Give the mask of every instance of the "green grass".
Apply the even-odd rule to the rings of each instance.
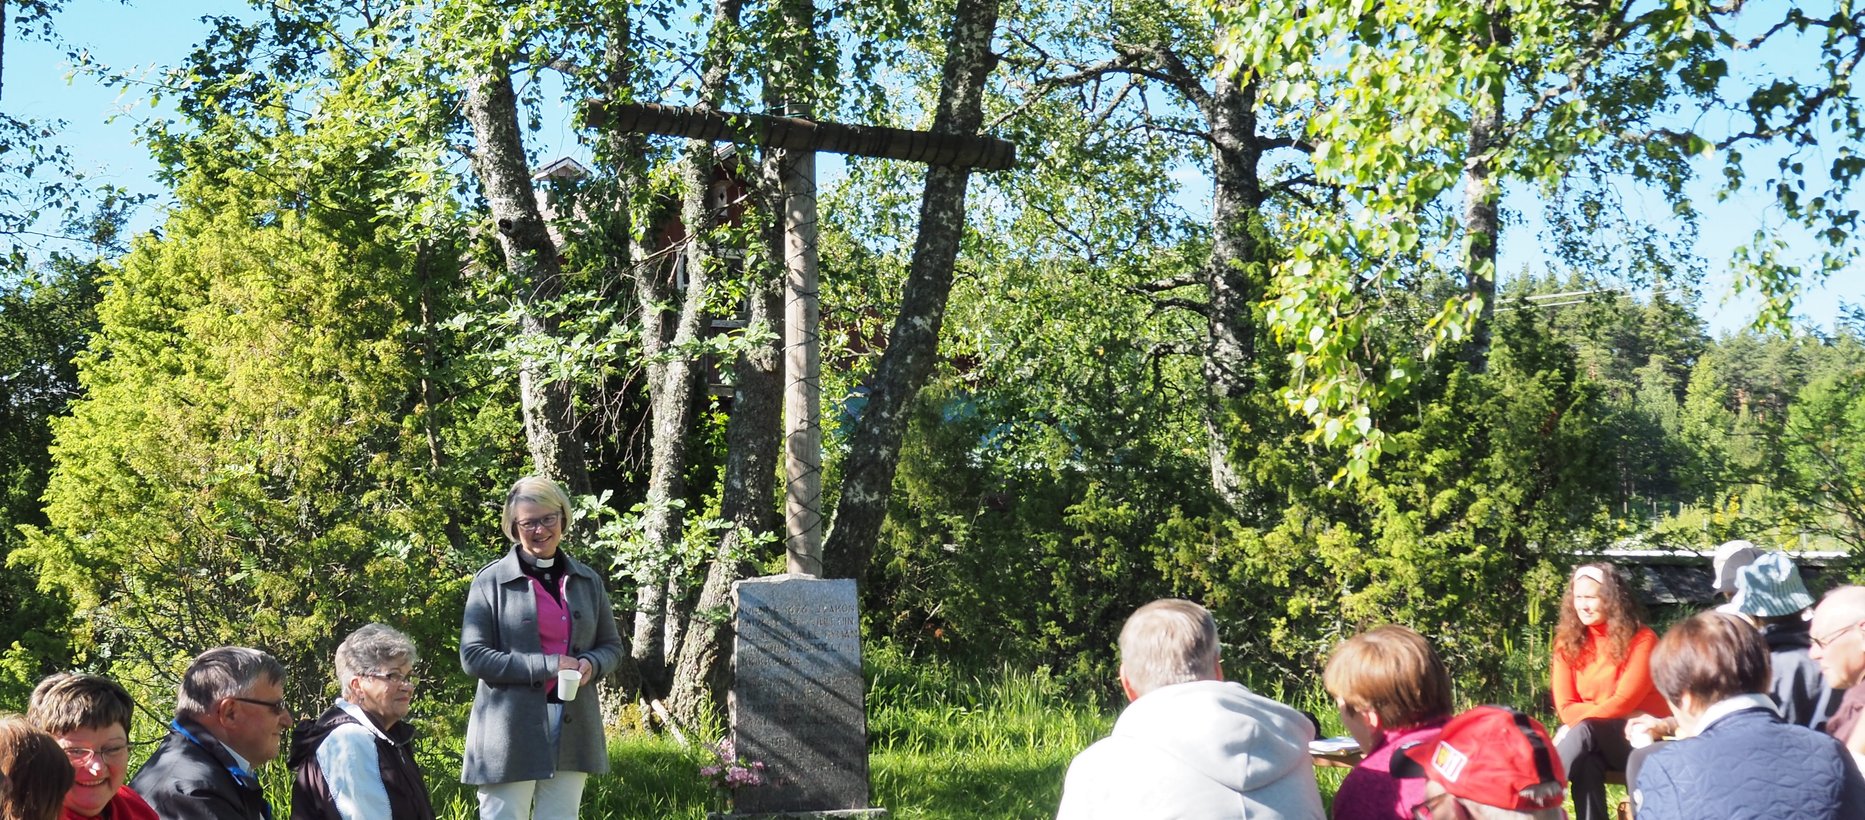
[[[1043,668],[1032,671],[1005,669],[988,679],[963,676],[946,667],[912,665],[885,658],[875,679],[870,701],[871,769],[875,803],[899,818],[1053,818],[1065,769],[1075,754],[1107,733],[1113,717],[1073,697]]]
[[[913,660],[883,647],[870,652],[869,730],[872,803],[905,820],[961,818],[988,820],[1053,817],[1067,765],[1078,752],[1107,734],[1119,710],[1069,690],[1046,669],[1003,668],[990,675],[970,675],[944,664]],[[590,779],[581,815],[586,820],[704,820],[708,811],[725,809],[724,799],[698,772],[711,758],[704,748],[684,746],[669,736],[633,732],[611,739],[611,774]],[[457,783],[460,740],[424,743],[423,761],[441,820],[471,820],[477,816],[473,790]],[[1317,682],[1300,693],[1268,689],[1261,692],[1316,714],[1326,735],[1345,734],[1332,702]],[[1545,698],[1545,664],[1529,659],[1507,671],[1513,683],[1486,694]],[[1349,770],[1326,767],[1315,772],[1323,800],[1329,802]],[[281,766],[272,766],[267,780],[276,806],[287,805],[290,779]],[[429,737],[445,737],[448,720],[436,714]],[[1517,702],[1533,715],[1548,712],[1546,703]],[[1608,787],[1611,803],[1625,799],[1623,787]],[[1545,654],[1545,647],[1525,647],[1527,655]]]
[[[1106,734],[1115,716],[1071,696],[1046,670],[1005,669],[986,677],[963,675],[947,665],[918,663],[883,649],[872,653],[869,711],[871,802],[897,818],[1053,818],[1065,769],[1075,753]],[[702,820],[708,811],[724,809],[723,799],[697,771],[711,759],[703,748],[683,746],[669,736],[632,733],[611,740],[611,774],[590,779],[581,814],[583,820]],[[457,783],[459,742],[431,750],[423,761],[441,820],[470,820],[476,816],[473,790]]]

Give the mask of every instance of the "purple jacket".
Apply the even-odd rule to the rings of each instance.
[[[1390,772],[1391,757],[1400,746],[1413,743],[1429,743],[1436,740],[1448,718],[1443,718],[1401,731],[1382,734],[1369,754],[1349,773],[1336,793],[1332,805],[1332,817],[1336,820],[1408,820],[1411,807],[1424,800],[1425,782],[1423,778],[1394,778]]]

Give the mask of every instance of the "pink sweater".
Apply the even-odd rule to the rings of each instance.
[[[1434,743],[1449,717],[1401,730],[1382,734],[1375,742],[1375,746],[1347,776],[1333,798],[1332,813],[1333,820],[1408,820],[1411,808],[1425,799],[1425,780],[1421,778],[1394,779],[1390,773],[1391,757],[1399,747],[1415,742]]]

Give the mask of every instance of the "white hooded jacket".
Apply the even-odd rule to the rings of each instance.
[[[1080,753],[1069,766],[1057,820],[1322,820],[1324,813],[1307,744],[1315,737],[1310,720],[1292,708],[1253,693],[1236,682],[1198,681],[1161,687],[1136,699],[1124,711],[1109,736]]]

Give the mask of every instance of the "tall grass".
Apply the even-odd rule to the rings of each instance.
[[[1052,818],[1068,762],[1080,750],[1105,734],[1113,721],[1095,704],[1070,695],[1045,667],[1032,670],[1005,668],[988,677],[968,676],[946,665],[917,663],[885,650],[875,653],[870,698],[871,769],[876,803],[900,818]]]
[[[1072,697],[1049,671],[1006,668],[985,676],[968,675],[947,664],[914,660],[885,647],[870,652],[868,693],[871,802],[897,818],[1053,818],[1067,764],[1077,752],[1106,734],[1114,717],[1095,704]],[[631,732],[611,740],[611,773],[590,779],[580,816],[585,820],[702,820],[708,812],[726,809],[725,799],[698,772],[712,757],[703,747],[683,745],[667,736]],[[469,820],[477,816],[474,791],[457,783],[460,742],[431,742],[423,760],[440,820]],[[280,780],[276,798],[289,791],[288,781]]]
[[[868,730],[873,804],[904,820],[959,818],[990,820],[1053,817],[1068,763],[1078,752],[1109,733],[1119,705],[1071,691],[1047,669],[1004,667],[987,674],[973,674],[944,663],[913,658],[886,646],[869,651]],[[726,799],[698,771],[713,760],[705,747],[683,745],[669,736],[632,732],[611,739],[611,773],[589,780],[581,815],[586,820],[703,820],[708,812],[726,809]],[[1547,638],[1531,636],[1509,652],[1510,661],[1500,680],[1462,683],[1458,692],[1459,706],[1506,702],[1555,725],[1547,695]],[[444,708],[419,723],[426,732],[421,759],[440,820],[471,820],[477,816],[474,790],[457,783],[463,733],[445,731],[452,723]],[[1312,685],[1296,692],[1268,686],[1257,691],[1317,716],[1324,735],[1345,734],[1330,696],[1320,687],[1318,671]],[[289,804],[289,775],[277,764],[267,772],[267,786],[277,808]],[[1348,769],[1322,767],[1315,774],[1324,801],[1330,802]],[[1623,790],[1614,788],[1611,799],[1623,799]]]

